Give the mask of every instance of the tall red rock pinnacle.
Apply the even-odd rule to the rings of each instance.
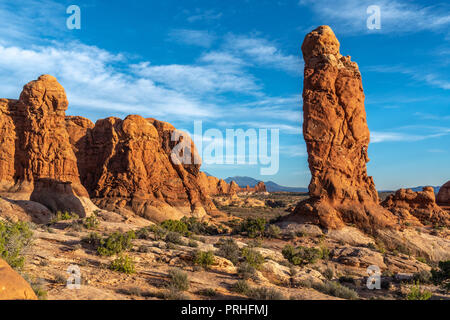
[[[304,74],[303,103],[303,134],[307,146],[309,167],[312,175],[309,187],[310,199],[299,204],[292,217],[310,219],[326,228],[341,228],[345,223],[354,224],[363,229],[370,230],[395,224],[394,216],[378,204],[378,197],[372,177],[367,175],[366,164],[369,160],[367,151],[370,138],[364,104],[364,94],[358,65],[348,56],[342,56],[339,51],[340,44],[331,28],[327,26],[321,26],[306,35],[302,48],[305,65]]]
[[[446,206],[450,206],[450,181],[448,181],[441,187],[438,193],[437,198],[436,200],[438,204],[444,205]]]

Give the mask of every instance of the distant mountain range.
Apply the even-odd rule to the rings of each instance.
[[[268,192],[308,192],[308,189],[304,187],[288,187],[279,185],[276,183],[272,181],[264,181],[264,183]],[[230,177],[225,179],[226,182],[229,183],[234,180],[239,186],[243,188],[247,186],[247,185],[251,187],[255,187],[257,183],[261,181],[262,180],[257,180],[253,178],[245,176],[238,176],[234,177]]]
[[[290,187],[282,186],[272,181],[264,181],[266,188],[268,192],[308,192],[308,188],[304,187]],[[234,177],[229,177],[224,180],[228,183],[235,181],[240,187],[245,188],[247,185],[254,188],[256,184],[261,181],[247,176],[236,176]],[[407,189],[411,189],[416,192],[418,191],[422,191],[424,186],[416,186],[418,187],[406,188]],[[436,194],[439,192],[440,186],[432,186]],[[394,192],[397,190],[382,190],[379,192]]]

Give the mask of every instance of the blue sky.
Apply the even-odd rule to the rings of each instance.
[[[352,57],[360,66],[366,98],[366,108],[372,139],[369,149],[369,174],[373,176],[378,190],[420,185],[441,185],[450,178],[450,5],[444,1],[376,1],[338,0],[333,2],[320,0],[174,1],[100,1],[0,0],[0,97],[17,98],[24,84],[44,73],[55,75],[66,90],[70,103],[68,113],[87,117],[94,121],[109,116],[124,117],[129,114],[138,114],[170,122],[180,129],[192,130],[194,120],[202,120],[204,128],[216,128],[224,131],[228,128],[280,128],[280,170],[275,176],[261,176],[258,165],[204,165],[203,169],[219,177],[245,175],[289,186],[307,186],[310,178],[304,142],[301,133],[301,101],[303,64],[300,47],[306,33],[323,24],[331,25],[341,43],[341,53]],[[81,9],[81,30],[69,30],[66,26],[66,7],[76,3]],[[381,9],[381,30],[367,30],[368,5],[379,5]]]

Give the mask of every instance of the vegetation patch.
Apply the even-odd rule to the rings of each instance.
[[[120,272],[128,274],[132,274],[135,273],[135,264],[133,260],[133,259],[126,255],[122,256],[122,255],[112,261],[109,267],[111,270]]]
[[[135,233],[132,231],[124,233],[115,232],[106,238],[100,240],[97,250],[98,254],[104,256],[110,256],[121,253],[122,251],[129,250],[132,246],[132,240],[135,239]]]
[[[28,223],[22,222],[15,222],[17,223],[9,222],[4,223],[0,221],[0,257],[6,261],[12,268],[20,270],[24,265],[25,259],[23,255],[26,250],[31,246],[33,233]]]

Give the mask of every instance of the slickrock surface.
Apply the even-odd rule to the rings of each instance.
[[[303,100],[303,112],[304,116],[303,133],[307,146],[309,165],[312,177],[309,187],[311,199],[300,203],[290,219],[306,219],[330,229],[341,228],[347,223],[355,224],[360,228],[370,231],[380,227],[392,226],[396,221],[393,215],[378,204],[378,196],[373,179],[367,175],[366,164],[369,160],[367,152],[370,136],[367,124],[364,103],[364,94],[358,65],[348,56],[342,56],[339,52],[340,43],[329,26],[320,26],[306,36],[302,47],[303,57],[305,62]]]
[[[66,210],[74,212],[82,216],[88,215],[96,207],[89,201],[87,191],[81,184],[77,167],[77,160],[70,144],[68,135],[65,125],[65,111],[68,107],[68,103],[64,89],[53,76],[44,75],[24,86],[19,100],[0,100],[0,119],[2,134],[0,142],[0,149],[2,156],[0,163],[0,191],[2,195],[21,200],[32,200],[43,204],[55,211],[60,210]]]
[[[434,189],[431,187],[424,187],[423,191],[415,192],[410,189],[400,189],[394,194],[387,197],[385,201],[383,201],[382,205],[399,217],[403,221],[418,225],[422,223],[429,224],[450,225],[450,215],[436,204]]]
[[[0,257],[0,300],[36,300],[37,298],[34,292],[28,283],[15,271],[2,259]]]
[[[450,206],[450,181],[448,181],[441,187],[439,191],[436,199],[437,203],[442,205],[449,206]]]

